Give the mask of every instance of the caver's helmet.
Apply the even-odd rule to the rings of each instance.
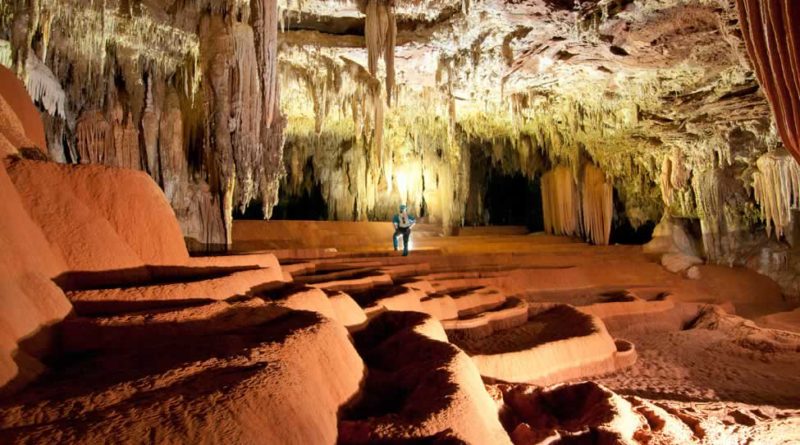
[[[399,211],[402,212],[406,210],[407,208],[408,207],[404,204],[401,204],[399,207]]]

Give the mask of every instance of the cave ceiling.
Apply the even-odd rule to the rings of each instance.
[[[464,146],[482,146],[494,163],[509,171],[518,171],[531,176],[553,164],[566,164],[577,168],[583,158],[599,165],[617,185],[622,199],[629,202],[629,217],[641,222],[658,218],[663,209],[659,181],[665,158],[699,171],[725,167],[747,190],[756,158],[780,143],[771,124],[770,110],[748,62],[734,3],[726,0],[596,1],[483,1],[465,2],[429,1],[395,3],[397,27],[395,59],[397,102],[383,110],[384,133],[406,133],[412,142],[405,151],[420,153],[427,148],[418,146],[420,127],[437,126],[443,119],[464,153]],[[367,67],[363,5],[318,0],[278,3],[281,14],[280,52],[282,104],[288,120],[288,153],[297,145],[308,146],[310,133],[325,138],[337,133],[354,133],[370,116],[355,117],[353,126],[342,124],[358,113],[347,103],[366,89],[349,85],[383,81],[385,70],[371,78],[362,68],[360,75],[352,67]],[[677,215],[698,216],[697,206],[687,201],[674,210]],[[391,147],[382,151],[397,162],[400,150]]]

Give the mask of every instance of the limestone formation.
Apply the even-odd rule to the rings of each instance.
[[[659,444],[800,443],[800,166],[800,98],[800,6],[790,0],[356,0],[103,0],[0,0],[0,394],[0,443],[62,443],[335,444],[409,443],[508,444]],[[391,249],[397,205],[405,204],[417,218],[403,256]]]
[[[0,39],[11,44],[10,66],[25,80],[29,93],[47,114],[47,141],[36,145],[60,162],[93,163],[143,170],[152,176],[168,195],[193,250],[226,248],[230,240],[231,219],[234,207],[243,207],[255,200],[262,202],[267,215],[277,200],[278,182],[282,174],[283,118],[279,110],[276,61],[278,12],[275,0],[236,2],[146,3],[113,2],[98,4],[75,1],[63,2],[48,0],[6,2],[0,12],[3,27]]]

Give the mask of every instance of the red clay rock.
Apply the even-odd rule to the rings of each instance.
[[[307,286],[294,286],[290,285],[290,288],[277,298],[270,299],[277,304],[291,309],[311,311],[333,320],[337,320],[337,316],[327,294],[322,290],[318,288]],[[264,296],[269,295],[267,291]]]
[[[225,255],[201,257],[188,257],[184,263],[187,267],[196,268],[212,267],[225,268],[245,267],[250,266],[264,268],[271,268],[280,267],[280,264],[276,256],[272,254],[244,254],[242,255]]]
[[[551,384],[579,378],[604,374],[617,370],[617,346],[600,319],[582,313],[571,307],[561,305],[539,308],[531,307],[527,323],[480,338],[453,336],[452,341],[466,352],[475,362],[483,377],[508,382]]]
[[[232,302],[218,301],[208,304],[170,310],[145,311],[128,314],[94,317],[75,317],[64,321],[61,327],[63,352],[109,351],[132,350],[144,345],[157,344],[165,338],[179,338],[187,336],[205,336],[216,335],[242,328],[266,323],[288,313],[289,309],[266,302],[258,297],[242,301]]]
[[[29,147],[34,144],[27,136],[22,125],[10,104],[0,95],[0,160],[10,155],[17,155],[20,147]]]
[[[680,273],[696,265],[705,263],[701,258],[681,253],[667,253],[661,256],[661,264],[669,271],[673,273]]]
[[[777,313],[764,316],[757,318],[755,321],[758,325],[769,328],[783,330],[798,333],[800,333],[800,309],[794,309],[796,310]]]
[[[90,210],[94,217],[105,219],[118,236],[144,265],[177,265],[185,263],[189,257],[180,228],[173,212],[163,193],[145,172],[94,165],[83,165],[71,166],[44,162],[22,161],[14,164],[12,176],[19,187],[35,187],[25,198],[35,201],[38,196],[56,193],[55,188],[63,189],[61,193],[72,192],[77,199]],[[42,227],[55,224],[69,224],[65,221],[39,220]]]
[[[38,226],[29,217],[2,163],[0,163],[0,234],[0,310],[0,385],[6,392],[15,389],[35,377],[43,368],[36,358],[49,351],[52,341],[50,327],[65,317],[71,310],[71,306],[62,292],[50,279],[63,273],[65,266],[63,259],[52,253],[48,243]]]
[[[342,326],[311,313],[293,311],[269,323],[209,336],[169,336],[170,331],[163,331],[159,342],[73,363],[48,379],[30,388],[18,398],[0,403],[0,443],[60,443],[91,444],[112,441],[116,443],[205,443],[334,444],[337,438],[337,411],[358,392],[363,375],[363,364]]]
[[[634,435],[642,426],[642,419],[634,411],[630,403],[606,388],[591,381],[568,385],[559,385],[545,389],[524,385],[498,385],[494,392],[502,404],[501,411],[505,428],[511,433],[511,437],[515,445],[530,445],[544,443],[572,443],[633,443]]]
[[[329,296],[330,303],[334,311],[336,320],[352,331],[358,330],[366,324],[367,318],[364,311],[350,296],[343,292],[336,292]]]
[[[142,286],[74,291],[67,292],[68,298],[72,301],[79,313],[87,314],[107,312],[113,310],[134,310],[138,308],[156,307],[201,302],[205,300],[224,300],[239,296],[250,295],[267,287],[273,288],[283,283],[283,275],[280,268],[265,268],[235,272],[229,275],[201,280],[162,284],[153,284]]]
[[[367,328],[356,334],[356,342],[370,369],[366,392],[361,401],[347,412],[339,427],[339,444],[391,443],[438,438],[447,431],[456,439],[472,444],[506,444],[511,442],[499,422],[496,406],[486,392],[475,366],[464,353],[449,343],[438,341],[418,332],[432,318],[420,313],[391,311],[380,315],[371,321]],[[379,416],[370,416],[370,412],[381,412]]]
[[[527,323],[529,316],[529,311],[528,304],[516,298],[509,298],[502,306],[488,310],[479,314],[443,321],[442,323],[447,332],[449,337],[468,338],[481,338],[490,336],[494,332],[513,328]]]
[[[119,235],[108,221],[92,209],[75,194],[71,188],[64,185],[65,172],[72,167],[43,162],[18,160],[9,165],[9,174],[17,189],[28,212],[39,227],[41,227],[54,252],[64,258],[68,271],[76,273],[102,272],[103,274],[82,277],[80,281],[118,282],[128,280],[145,281],[149,276],[141,259]]]

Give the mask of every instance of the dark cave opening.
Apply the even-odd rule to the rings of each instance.
[[[614,188],[614,214],[609,241],[610,244],[632,245],[641,245],[645,244],[651,240],[657,222],[649,220],[635,228],[627,215],[625,205],[619,196],[618,191]]]
[[[320,185],[315,183],[310,189],[304,189],[300,195],[286,193],[285,187],[281,187],[279,194],[279,201],[273,209],[271,220],[328,220],[328,209],[322,193]],[[245,220],[259,220],[264,219],[262,200],[255,200],[250,203],[243,212],[238,208],[234,210],[234,219]]]
[[[484,210],[483,221],[491,225],[513,225],[524,226],[533,232],[544,230],[540,177],[529,179],[520,173],[506,174],[492,167],[487,176],[484,197]]]
[[[302,175],[302,182],[299,187],[290,187],[283,183],[279,189],[278,202],[273,208],[271,220],[311,220],[320,221],[328,219],[328,207],[323,194],[321,184],[316,181],[312,162],[310,158],[304,167]],[[248,205],[244,212],[234,209],[234,219],[247,219],[251,220],[264,219],[262,200],[255,200]]]
[[[301,194],[288,194],[285,187],[281,187],[279,194],[279,202],[273,209],[272,220],[328,220],[328,207],[322,192],[321,184],[314,182],[312,184],[304,188]]]
[[[243,212],[239,207],[234,208],[233,216],[234,220],[259,220],[264,219],[263,206],[261,200],[254,200],[247,205]]]
[[[627,218],[623,218],[613,223],[610,238],[610,244],[635,245],[641,245],[645,244],[651,240],[656,223],[652,221],[647,221],[638,227],[634,227]]]

